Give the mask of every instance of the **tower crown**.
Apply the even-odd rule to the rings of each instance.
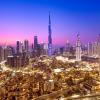
[[[50,12],[49,13],[49,25],[51,25],[51,21]]]

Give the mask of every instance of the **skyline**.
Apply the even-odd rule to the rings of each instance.
[[[59,2],[56,0],[8,0],[10,1],[5,0],[1,0],[0,3],[0,14],[1,12],[0,21],[0,33],[1,37],[0,44],[6,44],[4,43],[11,44],[16,44],[16,41],[19,40],[24,41],[22,40],[27,39],[31,42],[29,43],[33,43],[34,39],[34,35],[37,35],[38,37],[39,42],[46,42],[47,44],[48,38],[48,20],[49,10],[51,13],[51,20],[52,36],[53,44],[58,45],[65,45],[67,41],[67,40],[72,43],[75,43],[77,33],[79,33],[81,38],[81,42],[84,43],[86,43],[92,41],[97,41],[98,35],[100,32],[99,28],[100,24],[100,1],[96,0],[90,1],[91,0],[86,0],[82,1],[78,0],[74,1],[75,0],[59,0]]]

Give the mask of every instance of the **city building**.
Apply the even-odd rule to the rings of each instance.
[[[90,41],[88,44],[88,56],[92,56],[92,43]]]
[[[6,60],[8,55],[8,53],[7,46],[4,46],[3,49],[3,60]]]
[[[3,59],[3,49],[1,45],[0,47],[0,61],[4,60]]]
[[[60,47],[59,51],[61,55],[62,54],[64,53],[64,47]]]
[[[98,36],[97,46],[98,44],[98,54],[100,57],[100,33]]]
[[[52,56],[52,34],[51,25],[51,21],[50,12],[49,15],[49,20],[48,31],[49,35],[48,36],[48,56]]]
[[[38,37],[36,36],[34,36],[34,50],[37,50],[38,46]]]
[[[92,52],[93,56],[97,56],[98,54],[98,47],[97,42],[93,42],[92,45]]]
[[[22,41],[17,41],[16,46],[16,53],[18,54],[22,53],[22,46],[23,46],[21,42]]]
[[[81,35],[77,34],[77,38],[76,45],[76,61],[81,61],[81,47],[80,36]]]
[[[70,48],[71,46],[68,40],[65,47],[65,51],[69,53],[70,52]]]
[[[13,67],[17,68],[22,67],[26,67],[29,63],[29,58],[22,55],[15,55],[11,56],[8,56],[7,59],[7,64],[9,67]]]
[[[13,47],[11,46],[7,46],[8,56],[11,56],[15,54],[15,51]]]
[[[29,51],[29,44],[28,40],[24,40],[24,51],[27,52]]]
[[[40,46],[41,51],[41,55],[47,55],[48,53],[48,44],[44,43],[41,43]]]

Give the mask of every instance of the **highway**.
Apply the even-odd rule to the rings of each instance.
[[[7,68],[5,64],[6,60],[0,62],[0,66],[2,70],[2,71],[6,71],[7,70],[12,71],[12,69],[8,68]]]
[[[62,95],[68,91],[66,90],[58,90],[60,91],[56,91],[49,94],[43,95],[35,99],[36,100],[92,100],[90,99],[95,100],[100,100],[100,93],[93,94],[89,94],[81,96],[77,95],[79,96],[74,96],[68,97],[61,99],[56,99],[57,97],[64,96]]]

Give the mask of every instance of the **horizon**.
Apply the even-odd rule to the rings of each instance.
[[[29,40],[30,43],[33,43],[34,39],[34,36],[37,35],[39,43],[44,42],[48,43],[48,32],[49,10],[51,13],[51,21],[52,35],[53,45],[61,46],[65,45],[68,40],[71,44],[75,44],[76,40],[76,36],[78,32],[79,33],[81,38],[81,42],[84,44],[86,44],[89,42],[93,42],[97,41],[98,35],[100,32],[99,28],[100,24],[100,5],[99,7],[100,1],[96,0],[90,1],[91,0],[86,0],[82,1],[78,0],[74,1],[75,0],[58,0],[60,1],[54,0],[9,0],[10,1],[5,0],[1,0],[0,7],[0,14],[1,12],[0,21],[0,29],[1,39],[0,44],[2,45],[6,44],[9,45],[15,45],[17,40],[24,41],[25,39]]]

